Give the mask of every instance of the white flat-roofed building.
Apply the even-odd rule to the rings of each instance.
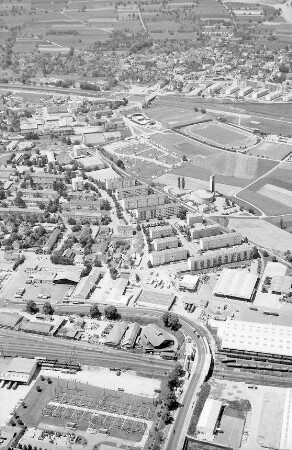
[[[189,275],[184,275],[184,276],[179,285],[180,289],[184,289],[192,291],[196,291],[200,280],[199,276],[193,275],[191,275],[187,274]]]
[[[217,428],[223,406],[221,401],[213,399],[208,398],[205,403],[204,407],[199,418],[197,426],[197,432],[205,435],[208,440],[213,440],[213,436]]]
[[[187,214],[186,218],[187,222],[188,225],[192,227],[193,225],[197,223],[201,223],[202,224],[204,220],[202,215],[200,214]]]
[[[253,250],[251,246],[247,244],[242,245],[218,250],[211,250],[206,252],[202,254],[199,253],[193,256],[188,259],[188,263],[190,270],[195,271],[207,269],[235,262],[250,260],[252,258]]]
[[[179,213],[182,208],[182,206],[178,203],[168,203],[161,205],[144,207],[138,208],[134,210],[134,214],[137,220],[142,220],[153,219],[159,217],[166,217],[176,215]]]
[[[159,251],[155,251],[150,254],[150,260],[153,266],[156,266],[173,262],[184,260],[186,260],[188,256],[188,250],[182,247],[179,247],[175,248],[167,249]]]
[[[173,232],[171,225],[164,225],[166,226],[150,227],[149,230],[149,234],[151,239],[160,238],[164,237],[171,236]]]
[[[247,270],[241,270],[224,268],[221,273],[219,278],[213,290],[213,294],[216,296],[228,297],[250,301],[254,294],[258,278],[257,274],[252,274]]]
[[[118,200],[121,200],[125,198],[132,197],[143,196],[147,196],[149,190],[148,186],[144,185],[134,185],[136,186],[132,186],[125,188],[118,188],[116,191],[116,196]]]
[[[239,98],[243,98],[244,97],[252,92],[253,92],[254,89],[252,87],[248,86],[244,88],[239,90],[238,95]]]
[[[288,102],[292,100],[292,92],[287,93],[289,94],[284,95],[283,100],[284,102]]]
[[[29,359],[20,357],[16,357],[11,360],[8,366],[6,366],[4,371],[0,375],[1,380],[17,382],[24,384],[28,384],[32,378],[36,370],[37,366],[37,361],[33,359]]]
[[[200,241],[199,246],[200,244],[200,249],[204,251],[206,250],[210,250],[219,248],[232,246],[236,245],[240,245],[243,241],[243,237],[240,233],[234,232],[230,232],[232,233],[225,233],[220,235],[201,238]]]
[[[283,92],[281,91],[273,91],[266,95],[265,99],[268,101],[271,101],[277,98],[278,98],[283,95]]]
[[[79,159],[79,162],[85,170],[98,169],[103,169],[107,167],[106,163],[97,155],[93,155],[95,156],[90,156],[82,158]]]
[[[235,93],[240,90],[240,86],[236,84],[234,84],[228,87],[227,88],[225,92],[226,92],[226,95],[231,95]]]
[[[209,225],[205,226],[200,224],[196,224],[198,225],[196,226],[190,230],[191,235],[192,239],[200,239],[206,237],[221,235],[222,231],[219,225]]]
[[[262,353],[266,353],[274,355],[292,356],[292,327],[270,324],[272,323],[258,323],[227,319],[218,329],[218,336],[221,340],[221,349],[231,349],[249,351]]]
[[[76,177],[72,179],[72,187],[73,191],[79,191],[83,190],[83,178],[81,177]]]
[[[165,203],[165,195],[163,194],[152,194],[148,195],[143,195],[132,197],[124,198],[121,202],[123,209],[129,210],[138,208],[139,207],[143,207],[160,205]]]
[[[153,243],[155,251],[159,251],[167,249],[174,248],[178,247],[179,241],[177,236],[168,236],[170,237],[158,238],[153,241]]]

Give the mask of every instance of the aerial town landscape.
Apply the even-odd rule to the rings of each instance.
[[[292,450],[292,1],[277,0],[127,0],[0,0],[0,450]]]

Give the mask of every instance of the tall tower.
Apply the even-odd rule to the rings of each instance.
[[[215,193],[215,174],[214,174],[210,176],[210,191],[213,193]]]

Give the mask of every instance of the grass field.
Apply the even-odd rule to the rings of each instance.
[[[238,148],[244,148],[252,145],[256,143],[256,137],[253,135],[244,131],[239,130],[228,125],[224,125],[214,122],[209,122],[190,126],[180,130],[188,135],[202,140],[210,144],[217,145],[222,147],[235,149]]]
[[[275,215],[288,214],[292,212],[292,165],[285,163],[274,171],[258,181],[257,181],[239,193],[238,197],[251,203],[260,208],[266,215]]]
[[[280,160],[281,160],[287,156],[288,154],[292,153],[292,145],[286,145],[288,144],[269,142],[265,141],[247,151],[247,154],[255,156],[264,157],[271,159]]]

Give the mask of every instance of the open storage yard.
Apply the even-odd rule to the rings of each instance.
[[[41,424],[43,429],[44,425],[60,427],[67,427],[69,423],[74,423],[76,428],[81,431],[97,432],[101,429],[107,429],[108,436],[136,442],[141,441],[145,432],[151,428],[154,419],[156,408],[153,403],[153,399],[127,394],[121,391],[114,391],[58,378],[44,378],[40,377],[15,412],[28,427],[37,427]]]

